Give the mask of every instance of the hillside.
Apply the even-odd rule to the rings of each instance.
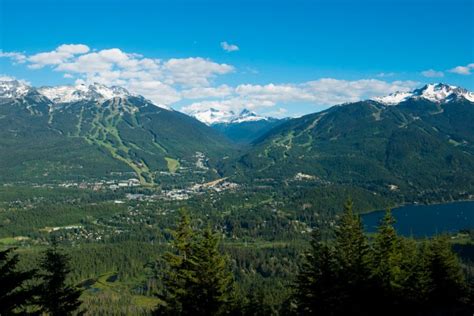
[[[398,196],[398,200],[413,201],[419,199],[455,199],[472,197],[474,193],[474,104],[471,99],[472,93],[453,87],[439,84],[427,86],[401,98],[396,102],[377,99],[336,106],[322,112],[287,121],[260,138],[249,152],[239,158],[228,172],[236,170],[240,179],[273,179],[278,183],[301,179],[323,184],[350,185],[370,190],[377,194]],[[437,98],[427,94],[431,91]]]
[[[2,169],[7,170],[0,175],[0,182],[25,182],[42,183],[54,181],[61,181],[126,178],[138,178],[141,184],[149,185],[159,183],[178,170],[188,177],[216,177],[212,165],[227,152],[233,151],[231,145],[214,130],[193,118],[179,112],[160,107],[140,96],[133,95],[122,89],[110,88],[96,84],[85,88],[67,87],[46,90],[29,87],[17,82],[3,82],[0,89],[0,161]]]

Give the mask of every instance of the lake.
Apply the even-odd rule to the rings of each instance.
[[[469,228],[474,228],[474,201],[432,205],[413,205],[401,207],[391,210],[396,220],[395,227],[400,235],[420,237],[430,236],[445,232],[456,232],[462,229]],[[371,213],[362,215],[362,219],[365,227],[368,232],[375,232],[378,224],[386,211],[376,211]]]

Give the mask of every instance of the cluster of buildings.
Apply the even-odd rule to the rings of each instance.
[[[141,185],[139,180],[135,178],[131,178],[124,180],[102,180],[95,182],[68,182],[59,184],[60,187],[68,188],[91,189],[97,191],[105,189],[116,190],[120,188],[124,188],[137,187]]]
[[[129,200],[138,200],[145,201],[160,200],[177,201],[182,200],[186,200],[190,198],[194,195],[206,193],[210,191],[219,192],[230,190],[234,190],[238,189],[239,185],[235,183],[226,180],[226,178],[222,178],[217,180],[205,183],[199,184],[194,184],[188,188],[180,189],[164,190],[158,193],[152,195],[136,194],[127,194],[126,197]]]

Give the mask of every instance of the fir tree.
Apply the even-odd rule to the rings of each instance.
[[[41,290],[37,304],[41,307],[41,312],[56,316],[65,315],[80,314],[78,310],[81,304],[79,298],[81,294],[81,290],[73,286],[68,285],[66,281],[67,277],[70,272],[70,260],[67,255],[60,251],[56,242],[53,242],[53,245],[47,249],[40,264],[42,270],[41,275],[42,283]]]
[[[295,287],[294,296],[297,306],[298,313],[304,315],[318,314],[319,315],[335,315],[339,307],[339,294],[337,268],[337,263],[334,257],[334,253],[327,244],[321,241],[321,237],[319,231],[315,230],[312,235],[310,252],[305,253],[303,263],[297,276]]]
[[[387,210],[378,228],[378,231],[374,239],[372,261],[372,275],[378,287],[377,294],[377,300],[386,306],[393,305],[397,305],[402,288],[401,284],[403,275],[402,266],[402,256],[401,239],[397,234],[393,225],[395,221],[390,210]]]
[[[427,307],[428,298],[431,282],[426,253],[427,246],[427,242],[418,242],[411,238],[401,238],[401,251],[402,255],[401,264],[401,271],[400,284],[402,288],[400,300],[401,308],[400,313],[407,313],[404,311],[409,311],[413,314],[420,313]]]
[[[367,238],[364,233],[363,227],[360,216],[354,214],[352,201],[348,200],[344,205],[344,209],[335,231],[335,257],[339,271],[337,281],[340,286],[338,298],[345,311],[342,311],[343,315],[350,312],[363,314],[367,312],[366,307],[370,305],[365,303],[370,296],[369,290],[371,289],[370,268],[370,250]]]
[[[228,257],[221,255],[218,248],[219,244],[219,237],[208,228],[204,230],[200,239],[195,245],[191,260],[195,275],[190,293],[189,293],[184,305],[185,309],[192,310],[194,315],[214,315],[223,314],[226,308],[232,305],[234,280],[229,268]]]
[[[33,279],[36,274],[36,270],[18,271],[17,266],[19,259],[17,254],[12,254],[15,248],[10,248],[0,252],[0,315],[10,315],[18,313],[24,313],[24,307],[33,301],[33,296],[37,293],[37,288],[27,284],[29,282]]]
[[[208,229],[201,235],[196,234],[191,227],[188,215],[183,212],[177,228],[173,233],[173,252],[166,253],[164,257],[167,267],[162,274],[163,285],[164,291],[158,297],[164,302],[157,307],[156,314],[161,315],[215,315],[223,313],[227,309],[231,309],[233,293],[233,277],[229,270],[227,257],[221,255],[218,248],[220,239]]]
[[[467,301],[468,289],[466,281],[458,258],[452,250],[447,236],[436,236],[429,242],[426,254],[425,253],[431,280],[429,298],[429,305],[436,306],[440,310],[447,310],[461,308],[466,305]]]
[[[158,271],[159,275],[158,278],[162,280],[163,292],[157,296],[164,302],[158,306],[155,312],[158,315],[187,315],[183,309],[182,303],[187,296],[187,290],[195,277],[195,273],[192,269],[190,258],[193,250],[192,245],[195,241],[195,234],[191,227],[189,217],[185,211],[181,211],[180,219],[176,228],[172,233],[173,238],[172,243],[172,251],[164,254],[164,271]]]

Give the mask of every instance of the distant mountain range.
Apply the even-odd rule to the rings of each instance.
[[[431,84],[410,92],[398,93],[370,100],[334,106],[324,111],[293,119],[279,120],[261,116],[246,110],[237,114],[213,109],[192,114],[195,118],[157,105],[120,87],[107,87],[99,84],[89,85],[35,88],[17,81],[0,81],[0,166],[3,171],[0,175],[0,183],[44,183],[54,181],[77,181],[87,179],[123,177],[136,177],[144,185],[165,185],[227,176],[238,182],[252,184],[266,179],[278,184],[294,181],[308,181],[318,187],[327,185],[357,187],[380,196],[392,196],[401,201],[474,198],[474,94],[464,89],[443,84]],[[247,145],[237,149],[231,141]]]
[[[227,111],[211,108],[207,110],[192,112],[188,114],[219,131],[232,141],[239,144],[250,144],[274,127],[278,125],[285,120],[261,116],[247,109],[244,109],[237,114],[232,111]]]
[[[232,146],[226,139],[213,129],[191,117],[176,111],[163,108],[140,96],[134,95],[119,87],[107,87],[97,84],[87,86],[43,87],[38,89],[17,81],[0,82],[0,165],[3,171],[0,175],[0,182],[17,181],[40,183],[59,180],[78,180],[117,177],[137,177],[143,185],[160,184],[165,177],[162,172],[174,173],[180,168],[186,171],[189,177],[202,177],[203,172],[214,178],[212,164],[228,152],[232,151]]]
[[[211,108],[206,110],[196,111],[188,113],[191,116],[208,125],[219,124],[230,124],[247,122],[262,121],[266,121],[272,118],[261,116],[247,109],[243,109],[240,113],[236,113],[233,111],[217,110],[219,109]]]
[[[236,170],[242,179],[277,179],[277,182],[286,181],[301,173],[320,183],[357,186],[382,195],[400,195],[400,199],[409,197],[412,201],[417,198],[435,199],[439,197],[456,199],[474,197],[474,111],[473,94],[464,89],[442,84],[431,84],[409,93],[399,93],[376,99],[335,106],[321,112],[290,120],[273,129],[257,141],[251,149],[236,161],[231,170]]]

